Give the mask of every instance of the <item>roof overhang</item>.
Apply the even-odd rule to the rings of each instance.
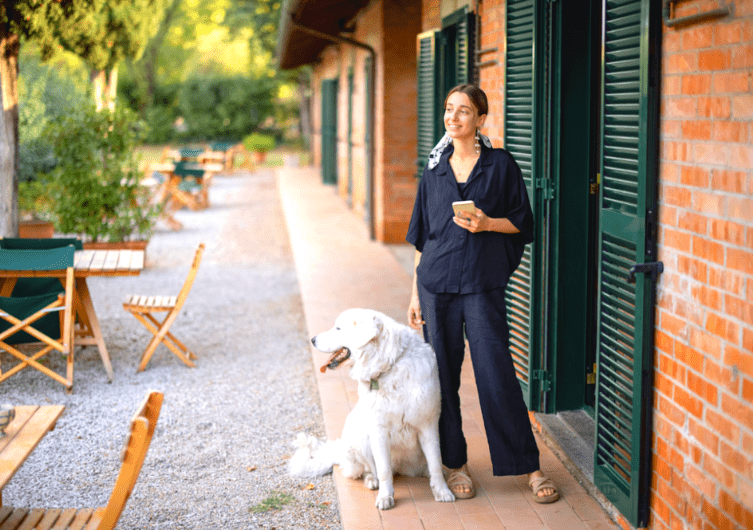
[[[285,0],[282,7],[276,55],[278,60],[278,67],[284,71],[316,62],[320,54],[332,41],[301,28],[309,28],[321,34],[337,37],[353,29],[350,25],[359,11],[368,5],[370,0]]]

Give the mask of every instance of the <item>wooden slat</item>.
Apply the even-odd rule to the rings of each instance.
[[[84,250],[77,253],[79,257],[76,261],[74,269],[79,270],[90,270],[91,263],[94,258],[95,254],[95,250]]]
[[[101,250],[96,250],[94,257],[90,265],[89,270],[94,271],[102,271],[104,263],[107,255],[107,251]]]
[[[39,522],[35,528],[35,530],[49,530],[52,526],[58,519],[63,510],[60,509],[49,509],[45,511],[44,516]]]
[[[15,409],[15,416],[13,421],[6,427],[5,436],[0,437],[0,454],[10,442],[18,431],[29,419],[34,413],[38,407],[36,406],[17,406]]]
[[[42,519],[45,514],[46,509],[36,508],[30,511],[26,517],[23,522],[18,528],[18,530],[35,530],[37,527],[37,523]]]
[[[144,267],[144,251],[140,250],[137,251],[133,251],[130,268],[132,271],[136,270],[141,271]]]
[[[103,265],[103,270],[107,271],[111,271],[116,269],[118,264],[120,251],[115,250],[111,251],[107,251],[104,264]]]
[[[69,526],[69,530],[83,530],[86,524],[89,520],[94,511],[92,508],[86,508],[78,511],[74,519]]]
[[[16,530],[21,521],[22,521],[28,512],[28,509],[24,508],[16,508],[4,522],[0,526],[0,530]]]
[[[133,251],[129,250],[120,250],[119,255],[117,266],[117,270],[129,270],[132,257]]]
[[[0,506],[0,524],[1,524],[12,514],[13,510],[13,508],[6,506]]]
[[[63,530],[67,529],[69,525],[75,516],[77,512],[76,508],[68,508],[63,511],[58,519],[55,523],[56,524],[49,529],[51,530]]]
[[[155,298],[157,297],[153,296],[149,296],[145,304],[148,307],[152,307],[154,306]]]
[[[86,530],[97,530],[100,524],[105,513],[106,509],[105,507],[100,507],[95,510],[85,529]]]
[[[172,307],[176,305],[177,301],[177,296],[171,296],[169,300],[169,306]]]

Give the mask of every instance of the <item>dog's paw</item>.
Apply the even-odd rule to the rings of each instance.
[[[375,504],[378,509],[383,510],[387,510],[393,508],[395,504],[394,496],[390,495],[381,497],[383,496],[378,497]]]
[[[451,502],[455,501],[455,496],[447,486],[444,484],[437,488],[432,487],[433,494],[436,501],[441,502]]]
[[[372,490],[376,490],[379,486],[379,482],[378,478],[371,473],[364,473],[364,484],[368,489]]]

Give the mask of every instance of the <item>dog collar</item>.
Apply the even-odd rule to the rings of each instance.
[[[377,390],[379,389],[379,385],[378,380],[372,378],[370,381],[370,390]]]

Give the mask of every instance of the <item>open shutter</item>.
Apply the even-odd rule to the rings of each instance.
[[[534,169],[534,68],[535,0],[508,0],[506,25],[507,39],[505,70],[505,135],[505,147],[513,156],[520,166],[532,205],[535,211]],[[531,352],[535,350],[535,327],[532,295],[534,276],[533,263],[534,243],[526,246],[520,266],[512,276],[508,284],[506,294],[510,332],[510,348],[517,376],[523,390],[524,398],[529,409],[534,408],[532,377],[533,369]]]
[[[654,283],[650,274],[636,274],[634,283],[628,282],[628,272],[633,265],[656,260],[653,239],[655,202],[657,86],[654,59],[660,57],[659,51],[648,49],[660,41],[651,33],[656,31],[656,17],[649,13],[651,0],[606,0],[604,6],[604,47],[602,71],[602,137],[599,254],[599,290],[597,302],[598,325],[597,334],[596,435],[594,483],[635,527],[645,527],[648,522],[648,496],[650,489],[650,431],[651,413]]]
[[[335,184],[337,181],[337,109],[338,79],[327,79],[322,81],[322,141],[321,145],[322,151],[322,181],[326,184]]]
[[[431,30],[417,35],[417,62],[418,66],[417,79],[418,128],[417,143],[417,177],[421,176],[428,159],[429,154],[441,137],[442,127],[440,108],[440,47],[441,30]]]
[[[475,13],[465,11],[455,25],[455,37],[456,57],[455,66],[456,64],[455,81],[454,86],[461,84],[468,84],[474,82],[475,60],[474,54],[475,46]],[[453,86],[449,86],[448,91]]]

